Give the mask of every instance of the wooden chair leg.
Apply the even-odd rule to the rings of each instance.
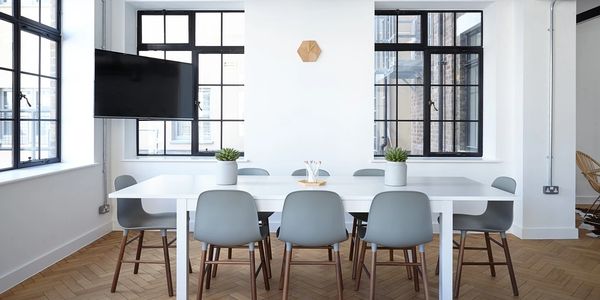
[[[414,287],[415,291],[418,292],[420,291],[419,282],[419,268],[418,266],[414,266],[412,267],[414,276],[413,275]],[[411,256],[411,262],[413,263],[417,263],[417,257],[416,252],[417,254],[416,247],[414,248],[411,249],[411,250],[414,255]]]
[[[219,247],[215,247],[214,261],[219,261],[220,256],[220,252],[221,248]],[[216,278],[218,266],[218,264],[216,264],[212,266],[213,268],[212,274],[212,278]]]
[[[142,247],[144,234],[144,230],[141,230],[139,234],[138,245],[136,251],[136,260],[140,260],[141,256]],[[134,265],[134,269],[133,273],[135,274],[138,274],[139,266],[140,265],[139,263],[135,263]]]
[[[227,257],[229,260],[232,259],[232,248],[228,248],[228,252]]]
[[[357,218],[353,218],[352,228],[351,233],[350,244],[349,257],[349,261],[352,261],[354,256],[355,238],[357,230]],[[353,271],[353,279],[354,277],[354,269]]]
[[[341,265],[341,259],[340,255],[339,250],[337,251],[333,251],[335,252],[336,264],[336,279],[337,283],[338,299],[341,300],[343,299],[343,283]]]
[[[360,283],[361,279],[362,271],[364,265],[364,261],[366,250],[366,246],[367,246],[365,241],[363,241],[360,245],[360,256],[358,260],[358,263],[356,267],[356,276],[355,291],[358,291],[360,287]]]
[[[267,217],[264,221],[264,225],[262,226],[266,226],[269,230],[268,229],[269,234],[267,235],[265,247],[266,247],[266,253],[269,260],[271,260],[273,259],[272,252],[272,248],[270,235],[270,227],[269,220]],[[271,278],[270,276],[269,278]]]
[[[279,283],[279,290],[283,290],[284,284],[285,268],[287,256],[285,243],[284,242],[283,248],[282,263],[281,267],[281,271]]]
[[[394,261],[394,256],[393,251],[391,248],[389,251],[389,259],[390,261]]]
[[[332,249],[330,248],[328,248],[328,259],[329,261],[333,261],[333,256]]]
[[[286,251],[285,260],[285,269],[283,281],[283,294],[282,299],[284,300],[288,300],[289,286],[290,268],[292,256],[292,251],[290,248],[290,251]]]
[[[252,300],[256,300],[257,298],[256,282],[255,269],[256,271],[255,262],[255,256],[254,249],[249,250],[250,268],[249,273],[250,277],[251,293]]]
[[[200,268],[198,278],[199,278],[198,282],[197,299],[197,300],[201,300],[202,298],[203,287],[205,274],[206,266],[205,262],[206,264],[207,251],[202,249],[201,253],[201,257]]]
[[[193,273],[191,262],[191,261],[188,257],[188,270],[190,274]]]
[[[358,232],[356,234],[354,238],[354,245],[355,243],[354,254],[355,259],[353,262],[352,275],[352,279],[355,279],[356,277],[357,272],[360,272],[360,267],[358,267],[358,262],[360,243],[360,238]],[[357,220],[357,231],[360,226],[362,226],[362,222],[361,220]]]
[[[127,243],[128,232],[129,231],[125,230],[123,232],[123,236],[120,245],[119,255],[118,258],[117,263],[113,277],[113,279],[111,289],[111,293],[115,293],[117,284],[119,277],[121,267],[125,249],[125,247]]]
[[[454,285],[454,297],[457,298],[459,294],[460,287],[460,283],[462,270],[464,258],[464,253],[466,241],[466,231],[461,231],[459,250],[456,275]]]
[[[169,254],[168,241],[166,233],[166,229],[162,234],[162,240],[164,256],[165,264],[166,279],[167,281],[168,294],[170,297],[173,296],[173,288],[171,271]]]
[[[435,274],[436,276],[439,275],[439,257],[438,257],[435,270]]]
[[[492,249],[490,241],[490,237],[488,232],[486,232],[484,233],[486,245],[488,257],[488,260],[490,264],[490,268],[491,276],[493,277],[497,276],[496,275],[493,256]]]
[[[513,267],[512,260],[510,254],[505,231],[500,233],[501,236],[502,242],[502,243],[506,259],[508,269],[512,287],[514,296],[518,296],[519,294]]]
[[[421,271],[425,295],[425,300],[429,300],[429,285],[427,275],[427,267],[424,246],[420,246],[420,250],[421,267]],[[418,277],[418,274],[414,275]],[[416,254],[417,253],[413,254],[416,255]]]
[[[372,249],[372,253],[370,281],[370,287],[369,300],[374,300],[375,298],[375,291],[376,275],[376,271],[377,251],[374,249]]]
[[[269,275],[270,271],[269,270],[265,253],[265,246],[262,240],[258,242],[260,258],[261,262],[260,266],[261,270],[258,271],[263,273],[263,279],[265,287],[265,290],[270,290],[269,279]]]
[[[214,267],[210,264],[207,264],[206,268],[206,272],[205,287],[207,290],[210,289],[210,285],[212,272],[212,267]],[[213,261],[214,257],[214,248],[216,248],[212,245],[209,245],[208,249],[208,253],[207,260],[209,261]]]
[[[410,266],[408,266],[406,267],[407,273],[407,278],[410,280],[412,280],[412,272]],[[404,254],[405,263],[406,262],[410,262],[410,258],[408,252],[408,250],[403,250]],[[412,254],[415,255],[417,254]]]

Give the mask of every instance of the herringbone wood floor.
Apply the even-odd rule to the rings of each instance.
[[[133,275],[133,264],[124,264],[116,294],[109,293],[121,232],[113,232],[1,295],[2,299],[168,299],[163,265],[143,264],[138,275]],[[516,270],[516,274],[522,299],[600,299],[600,240],[582,236],[579,240],[521,240],[511,236],[509,242]],[[489,267],[465,266],[461,290],[461,299],[513,299],[506,267],[497,266],[497,276],[493,279],[489,274]],[[335,276],[334,268],[327,266],[293,266],[291,276],[291,299],[332,299],[336,297]],[[205,293],[206,299],[249,299],[248,268],[241,266],[222,266],[219,269],[217,278],[213,280],[211,288]],[[424,299],[423,291],[416,293],[403,268],[386,266],[377,268],[377,299]],[[273,237],[273,274],[270,291],[265,291],[261,275],[257,283],[259,299],[279,299],[282,293],[277,288],[281,262],[282,244]],[[366,299],[368,294],[368,280],[364,275],[360,291],[354,292],[348,253],[349,244],[345,243],[342,252],[344,286],[344,298],[349,299]],[[427,247],[428,273],[432,289],[431,297],[436,300],[438,281],[434,271],[438,248],[437,239]],[[194,274],[190,274],[191,297],[195,295],[199,257],[199,244],[193,241],[190,248]],[[294,259],[327,259],[325,250],[300,250],[295,252]],[[145,249],[142,255],[142,259],[162,259],[161,250]],[[487,257],[485,252],[466,253],[466,259],[484,261]],[[478,235],[470,235],[467,241],[471,244],[484,244],[482,237]],[[159,235],[148,233],[145,240],[149,245],[160,241]],[[494,248],[494,258],[499,261],[504,259],[500,248]],[[247,252],[238,248],[233,257],[246,258]],[[136,247],[132,243],[127,249],[130,258]],[[387,253],[381,253],[379,260],[387,260]],[[401,252],[397,252],[396,259],[402,259]],[[171,250],[174,265],[175,251]],[[224,260],[226,255],[222,252],[221,256]]]

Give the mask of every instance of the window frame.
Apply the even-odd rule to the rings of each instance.
[[[223,87],[234,86],[245,86],[245,83],[241,84],[227,84],[223,83],[223,55],[230,54],[245,54],[245,46],[222,46],[223,42],[223,15],[227,13],[245,13],[245,10],[141,10],[137,12],[137,52],[144,51],[162,51],[166,54],[167,51],[191,51],[192,63],[194,70],[193,80],[195,92],[193,94],[195,104],[193,108],[194,117],[192,120],[150,119],[136,119],[136,155],[141,157],[148,156],[185,156],[183,157],[196,156],[207,157],[214,156],[218,150],[214,151],[200,151],[199,146],[199,122],[220,122],[219,149],[223,144],[223,124],[229,122],[235,122],[244,123],[245,119],[225,119],[223,116]],[[196,46],[196,40],[195,28],[196,13],[221,13],[221,25],[220,29],[221,39],[221,46]],[[163,121],[164,147],[162,154],[152,154],[140,153],[139,144],[139,125],[140,121]],[[190,154],[181,154],[167,153],[167,121],[173,121],[192,122],[191,127],[191,148]],[[198,114],[200,102],[199,101],[199,88],[203,86],[218,86],[221,90],[220,106],[220,119],[199,119]],[[198,54],[221,54],[221,79],[219,84],[200,84],[198,81]],[[165,19],[163,33],[165,36],[165,42],[161,43],[142,43],[142,15],[162,15]],[[166,16],[170,15],[184,15],[188,16],[188,43],[166,43]],[[243,157],[244,153],[242,150],[241,154]]]
[[[4,13],[0,12],[0,20],[10,23],[13,27],[12,36],[13,40],[12,55],[12,69],[0,67],[0,70],[12,72],[12,118],[4,118],[0,120],[13,122],[12,127],[12,167],[6,168],[0,168],[0,172],[4,171],[27,168],[61,162],[61,90],[62,80],[61,61],[62,57],[61,53],[62,45],[62,24],[61,20],[62,4],[61,0],[56,0],[56,28],[42,23],[41,18],[42,11],[39,9],[40,22],[35,21],[21,15],[21,0],[13,0],[12,5],[12,15],[8,15]],[[21,101],[20,97],[21,85],[21,77],[23,74],[36,76],[39,84],[42,78],[48,78],[56,80],[56,115],[55,119],[45,119],[41,117],[41,114],[36,118],[29,119],[25,118],[21,118]],[[56,42],[56,77],[39,74],[33,74],[29,72],[25,72],[21,70],[21,32],[23,31],[35,35],[39,38],[41,44],[41,37]],[[41,122],[50,120],[56,123],[56,157],[32,160],[21,160],[21,125],[22,119],[34,122],[38,125],[38,130],[41,130]],[[38,102],[41,102],[41,86],[38,86]],[[41,132],[37,141],[40,148],[38,151],[41,153]],[[41,59],[41,53],[42,49],[40,47],[37,59]],[[42,2],[37,2],[40,7]]]
[[[483,10],[375,10],[374,16],[421,16],[421,38],[420,43],[398,43],[396,39],[395,43],[374,43],[374,54],[379,51],[402,52],[414,51],[423,53],[423,132],[423,153],[419,155],[410,154],[411,157],[483,157],[483,92],[484,50],[483,46],[484,40],[483,27],[484,29]],[[477,123],[477,142],[478,148],[476,152],[457,152],[455,148],[453,152],[431,152],[431,125],[437,121],[431,119],[431,86],[441,86],[441,84],[432,84],[431,69],[431,57],[435,54],[451,54],[456,56],[462,54],[479,54],[478,85],[469,85],[478,87],[478,110],[477,120],[467,120],[463,121],[455,119],[442,121],[454,124],[458,122]],[[453,40],[453,46],[438,46],[428,45],[428,13],[454,13]],[[456,46],[456,13],[479,13],[481,17],[481,46]],[[401,120],[397,116],[395,120],[387,119],[382,120],[375,118],[373,122],[395,123],[397,127]],[[387,85],[374,83],[374,87],[383,86],[401,86],[397,83]],[[453,145],[456,146],[455,137],[457,133],[453,129]],[[463,85],[454,82],[451,86],[455,88]],[[456,79],[456,64],[454,64],[453,75]],[[376,159],[385,155],[373,153]],[[456,94],[453,101],[456,102]],[[408,120],[412,122],[422,122],[416,121]],[[398,94],[395,99],[398,101]]]

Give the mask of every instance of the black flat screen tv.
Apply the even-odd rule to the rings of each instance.
[[[130,118],[153,119],[193,119],[194,107],[194,98],[193,69],[191,64],[144,57],[96,49],[95,54],[95,86],[94,113],[96,118]]]

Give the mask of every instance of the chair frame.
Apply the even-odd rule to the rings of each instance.
[[[585,177],[592,188],[599,194],[594,201],[590,207],[585,211],[584,218],[587,219],[591,215],[595,215],[600,209],[600,191],[600,163],[599,163],[586,153],[580,151],[576,151],[576,163],[584,177]],[[595,224],[600,225],[600,224],[586,220],[587,222]]]

